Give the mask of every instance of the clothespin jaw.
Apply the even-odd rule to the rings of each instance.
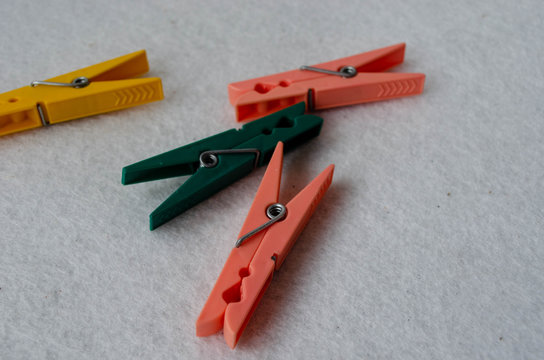
[[[305,104],[300,103],[243,126],[240,130],[233,129],[158,155],[123,168],[122,175],[122,183],[126,185],[184,175],[192,175],[172,195],[150,214],[150,229],[154,229],[175,217],[246,175],[256,167],[268,163],[277,142],[282,140],[289,149],[319,134],[323,121],[320,117],[304,114]],[[216,159],[213,164],[206,164],[206,154]]]
[[[223,329],[226,342],[231,348],[235,347],[250,318],[272,279],[274,270],[278,270],[292,246],[306,225],[331,183],[335,165],[330,165],[286,205],[285,216],[268,227],[248,238],[238,247],[233,248],[221,273],[196,323],[196,336],[207,336]],[[281,176],[283,149],[282,143],[278,143],[240,234],[240,238],[269,220],[267,214],[272,204],[277,203]]]
[[[423,91],[425,75],[418,73],[383,73],[387,70],[403,62],[405,49],[405,43],[399,44],[320,64],[310,67],[304,66],[299,69],[239,82],[229,84],[228,89],[230,102],[235,107],[236,117],[238,121],[252,120],[283,108],[296,102],[305,101],[308,106],[307,111],[319,110],[334,107],[389,99],[419,94]]]
[[[60,122],[122,109],[146,103],[163,99],[162,85],[160,78],[148,78],[130,79],[147,72],[149,67],[144,49],[136,52],[62,75],[43,81],[34,81],[31,86],[26,86],[0,95],[0,136]]]

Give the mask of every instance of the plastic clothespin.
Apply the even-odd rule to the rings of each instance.
[[[298,69],[277,74],[229,84],[228,89],[230,102],[235,108],[237,121],[253,120],[296,103],[304,101],[308,104],[308,111],[325,109],[340,106],[383,100],[419,94],[423,91],[425,75],[420,73],[383,73],[387,70],[403,62],[405,49],[405,43],[399,44],[312,66],[303,66]]]
[[[223,329],[226,342],[231,348],[235,347],[251,316],[271,281],[274,271],[279,269],[289,251],[309,220],[332,181],[334,165],[330,165],[290,201],[286,205],[278,204],[279,192],[282,172],[283,144],[279,142],[269,164],[235,246],[232,250],[202,311],[196,322],[196,336],[209,336]]]
[[[0,136],[21,131],[88,116],[122,109],[146,103],[163,99],[163,92],[160,78],[152,78],[130,79],[148,72],[149,68],[145,50],[141,50],[136,52],[62,75],[43,81],[35,81],[28,86],[8,92],[0,94]]]
[[[286,147],[291,148],[319,134],[323,122],[322,118],[312,115],[304,115],[305,103],[300,103],[243,126],[240,130],[232,129],[125,167],[122,171],[122,181],[124,185],[185,175],[192,175],[172,195],[150,214],[150,229],[152,230],[170,220],[251,172],[254,168],[268,163],[277,141],[285,141]]]

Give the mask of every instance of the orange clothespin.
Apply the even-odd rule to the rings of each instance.
[[[126,108],[163,99],[162,87],[160,78],[129,79],[145,73],[149,70],[145,49],[136,52],[78,70],[43,81],[35,81],[28,86],[8,92],[0,94],[0,136],[42,126],[97,114]]]
[[[239,82],[229,84],[228,89],[230,102],[235,108],[237,121],[253,120],[302,101],[306,102],[308,111],[324,109],[340,106],[383,100],[419,94],[423,91],[425,75],[420,73],[383,73],[387,70],[403,62],[405,49],[405,43],[399,44],[312,66],[303,66],[299,69]]]
[[[226,342],[230,347],[234,348],[258,303],[271,281],[274,270],[279,269],[290,249],[304,228],[330,184],[332,180],[334,165],[330,165],[286,205],[278,204],[278,200],[283,160],[283,143],[278,142],[248,215],[240,233],[240,237],[233,248],[219,277],[196,323],[196,336],[209,336],[223,329]]]

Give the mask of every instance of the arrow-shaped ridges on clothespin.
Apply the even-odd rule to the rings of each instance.
[[[115,106],[121,106],[134,103],[148,101],[152,99],[155,94],[155,90],[149,85],[141,85],[143,86],[132,87],[134,88],[125,89],[114,92],[115,100],[116,98]]]
[[[416,81],[409,79],[411,80],[400,80],[383,83],[378,85],[379,90],[377,96],[377,97],[381,97],[398,96],[412,93],[416,90],[417,86]]]

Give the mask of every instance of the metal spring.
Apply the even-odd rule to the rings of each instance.
[[[218,159],[217,155],[222,154],[227,154],[250,153],[255,153],[256,155],[254,165],[255,169],[258,165],[260,157],[260,149],[247,148],[249,149],[237,149],[215,150],[211,150],[202,152],[199,157],[200,165],[201,167],[212,168],[218,165]]]
[[[82,76],[84,77],[79,77],[74,79],[71,83],[52,82],[44,81],[33,81],[29,86],[34,87],[40,85],[55,86],[62,87],[83,88],[89,85],[90,84],[90,80],[86,77]]]
[[[273,224],[283,219],[287,214],[287,209],[285,205],[279,203],[275,203],[267,207],[266,212],[267,216],[270,220],[246,234],[239,238],[236,242],[235,247],[239,247],[244,241],[250,238],[261,231],[267,228]]]
[[[304,65],[300,67],[300,70],[305,70],[317,72],[332,75],[340,76],[344,78],[350,78],[356,76],[358,72],[356,68],[352,66],[346,66],[342,67],[339,71],[335,71],[324,69]]]

